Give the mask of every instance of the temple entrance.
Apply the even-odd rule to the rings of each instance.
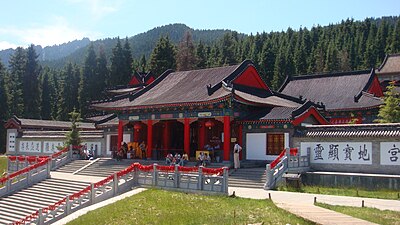
[[[174,154],[176,153],[183,154],[184,136],[184,124],[176,120],[164,120],[158,122],[153,125],[153,153],[156,159],[160,160],[164,159],[167,154],[170,153]]]
[[[207,119],[200,119],[190,124],[190,152],[189,156],[195,161],[198,156],[199,152],[203,152],[209,154],[214,162],[219,162],[222,160],[223,152],[222,133],[223,135],[223,123],[213,118]]]

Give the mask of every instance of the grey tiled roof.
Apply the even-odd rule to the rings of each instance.
[[[377,73],[377,74],[392,73],[400,73],[400,54],[394,54],[390,55],[387,55],[384,60],[381,66],[378,68]]]
[[[19,118],[15,117],[15,118],[19,123],[21,127],[34,128],[41,128],[41,127],[45,128],[64,129],[70,129],[71,125],[71,122],[67,121],[57,121],[47,120],[27,119]],[[79,128],[82,129],[95,129],[95,127],[94,123],[88,123],[80,122],[79,124]]]
[[[383,103],[379,98],[374,97],[365,92],[373,77],[373,71],[355,71],[353,72],[349,72],[301,76],[297,76],[286,80],[285,84],[281,87],[280,92],[284,94],[309,100],[316,103],[321,102],[323,103],[328,111],[333,110],[345,110],[363,108],[376,107]]]
[[[296,136],[305,137],[335,138],[336,137],[400,137],[400,123],[393,123],[391,124],[366,124],[358,125],[354,124],[344,125],[315,125],[307,126],[305,130],[298,132],[296,132]]]

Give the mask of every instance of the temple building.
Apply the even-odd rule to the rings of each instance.
[[[147,146],[147,158],[163,159],[168,152],[186,153],[192,158],[196,158],[196,151],[205,150],[217,161],[230,161],[234,141],[247,146],[241,155],[242,159],[257,160],[268,160],[270,156],[275,157],[285,147],[290,145],[295,126],[300,126],[305,123],[310,124],[328,124],[318,111],[323,106],[283,94],[273,92],[262,80],[252,62],[247,60],[238,65],[198,70],[173,72],[172,70],[167,70],[151,83],[139,91],[117,96],[100,102],[96,102],[91,106],[98,110],[116,114],[118,118],[118,133],[117,137],[118,149],[123,141],[138,143],[145,142]],[[131,139],[125,140],[127,132]]]
[[[324,106],[325,111],[321,111],[324,117],[332,124],[365,123],[372,123],[377,117],[379,107],[383,102],[381,98],[383,94],[379,81],[374,69],[370,70],[346,72],[324,74],[295,76],[293,77],[289,76],[279,90],[280,93],[302,99],[306,99]]]
[[[386,56],[383,62],[380,66],[376,71],[376,73],[381,84],[381,86],[384,91],[386,90],[386,86],[388,86],[389,82],[394,81],[395,81],[395,86],[396,86],[395,90],[399,93],[400,93],[400,54],[394,54],[390,55],[386,55]]]

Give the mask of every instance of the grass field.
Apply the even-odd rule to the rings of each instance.
[[[269,200],[259,200],[238,198],[232,198],[225,196],[209,196],[151,189],[86,214],[67,224],[70,224],[152,224],[236,224],[247,224],[264,222],[264,224],[314,224],[278,208]]]
[[[358,218],[379,224],[386,225],[400,225],[400,212],[393,211],[387,210],[381,210],[374,208],[362,208],[358,207],[336,206],[326,204],[318,203],[315,205],[322,207],[339,212],[345,214]]]
[[[6,157],[2,155],[0,155],[0,178],[1,176],[7,169],[7,157]]]
[[[303,186],[299,189],[292,188],[288,187],[281,186],[277,189],[283,191],[288,191],[319,194],[334,195],[346,196],[361,197],[373,198],[388,199],[400,199],[399,194],[400,196],[400,191],[388,190],[374,190],[376,191],[367,190],[352,188],[336,187],[338,188],[329,187],[307,186]]]

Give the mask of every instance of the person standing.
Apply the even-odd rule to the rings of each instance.
[[[147,149],[145,144],[143,140],[139,146],[140,149],[142,154],[141,157],[142,155],[142,159],[146,159],[146,151]]]
[[[239,168],[240,168],[239,152],[243,149],[242,148],[237,142],[235,142],[234,149],[234,167],[235,171]]]

